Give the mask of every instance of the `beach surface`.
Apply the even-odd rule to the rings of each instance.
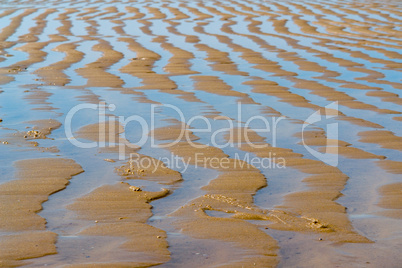
[[[0,267],[234,267],[400,267],[402,238],[402,1],[287,1],[211,0],[71,1],[0,1]]]

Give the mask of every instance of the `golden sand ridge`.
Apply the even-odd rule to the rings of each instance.
[[[82,168],[71,159],[51,158],[38,158],[40,159],[22,160],[16,163],[16,168],[19,170],[17,175],[20,179],[9,182],[1,185],[0,190],[2,199],[0,208],[1,220],[0,226],[3,231],[11,232],[13,233],[3,238],[0,244],[1,250],[0,257],[2,267],[13,266],[21,264],[20,260],[28,258],[35,258],[50,254],[58,253],[55,246],[57,234],[46,230],[46,220],[36,214],[42,209],[41,204],[47,200],[50,195],[65,188],[68,183],[68,179],[77,174],[83,172]]]

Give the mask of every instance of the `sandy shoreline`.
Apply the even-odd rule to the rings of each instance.
[[[63,1],[5,2],[0,7],[0,266],[131,267],[186,267],[193,265],[200,267],[363,267],[367,265],[397,267],[400,261],[398,246],[401,242],[402,106],[400,74],[402,65],[401,40],[402,16],[400,3],[366,2],[255,2],[246,0],[212,1],[146,1],[133,2],[97,1]]]

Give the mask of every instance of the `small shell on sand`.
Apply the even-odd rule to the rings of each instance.
[[[129,189],[133,191],[141,191],[143,190],[139,187],[134,186],[130,186]]]

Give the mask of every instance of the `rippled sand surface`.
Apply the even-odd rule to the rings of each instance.
[[[306,267],[399,267],[401,260],[400,251],[402,240],[402,97],[402,1],[262,1],[232,0],[168,1],[0,1],[0,267],[61,267]]]

